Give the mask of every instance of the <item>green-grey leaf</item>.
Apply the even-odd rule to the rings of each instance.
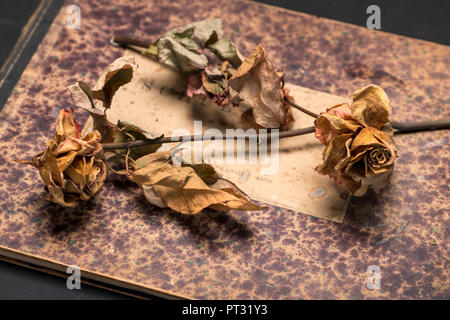
[[[242,63],[242,59],[239,54],[237,49],[233,43],[227,39],[223,38],[211,44],[207,48],[209,49],[222,60],[229,61],[234,68],[238,68]]]
[[[222,22],[221,19],[207,19],[209,20],[204,20],[192,23],[186,27],[194,27],[194,37],[201,43],[199,43],[202,47],[206,47],[210,43],[217,40],[222,38],[223,36]]]
[[[228,40],[219,43],[218,46],[214,46],[223,36],[222,23],[220,19],[210,19],[192,23],[184,27],[176,28],[169,31],[155,42],[146,50],[142,53],[167,65],[186,73],[197,72],[206,68],[208,64],[207,56],[203,53],[203,49],[211,47],[212,53],[217,52],[235,65],[240,64],[236,49]]]
[[[186,72],[193,72],[202,70],[206,68],[208,64],[208,58],[203,54],[199,54],[194,52],[187,49],[182,45],[172,39],[168,39],[166,46],[170,48],[173,57],[167,56],[181,71]]]

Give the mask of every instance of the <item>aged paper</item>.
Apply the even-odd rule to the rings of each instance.
[[[223,177],[233,182],[253,199],[314,216],[338,222],[343,222],[348,200],[348,194],[327,177],[319,175],[313,169],[321,163],[323,146],[315,138],[313,133],[300,136],[287,138],[279,140],[279,157],[269,153],[268,157],[250,161],[249,153],[245,153],[247,160],[243,159],[228,163],[226,156],[229,149],[224,142],[195,142],[196,147],[206,148],[212,144],[224,146],[223,157],[218,156],[217,147],[206,162],[210,162]],[[194,120],[201,121],[201,131],[214,128],[222,132],[226,129],[239,127],[241,110],[231,107],[220,108],[211,100],[198,96],[194,99],[187,98],[183,93],[186,80],[175,71],[138,54],[126,52],[135,56],[138,67],[134,75],[132,82],[119,89],[114,98],[111,109],[107,111],[108,118],[115,123],[119,120],[132,123],[148,131],[162,133],[166,136],[193,134],[199,134],[198,129],[194,131]],[[296,102],[317,113],[331,106],[346,101],[344,98],[293,85],[286,84]],[[295,123],[294,129],[313,126],[313,119],[293,108]],[[191,144],[188,148],[196,148]],[[235,151],[246,149],[241,147]],[[251,148],[247,145],[247,151]]]

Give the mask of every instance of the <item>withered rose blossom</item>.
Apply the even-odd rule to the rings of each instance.
[[[28,163],[38,168],[41,177],[45,185],[45,189],[47,193],[47,199],[65,207],[73,207],[77,206],[80,200],[89,200],[102,186],[106,177],[106,164],[101,160],[103,151],[100,142],[101,136],[97,130],[88,133],[85,137],[81,138],[81,132],[79,124],[73,118],[73,109],[68,111],[63,109],[59,112],[56,124],[56,133],[54,139],[50,140],[46,143],[47,149],[33,157],[33,161],[18,161],[22,163]]]
[[[376,192],[386,186],[394,167],[394,162],[397,152],[393,138],[393,132],[389,120],[391,112],[387,95],[382,88],[372,84],[354,92],[351,97],[352,101],[351,105],[345,103],[329,108],[315,120],[315,135],[326,147],[323,153],[323,163],[315,169],[321,174],[328,175],[334,179],[337,184],[345,186],[353,196],[363,196],[371,186]]]
[[[268,57],[266,50],[262,44],[258,44],[251,54],[246,58],[232,76],[229,81],[230,86],[237,92],[240,99],[247,104],[250,108],[245,111],[242,116],[241,121],[244,128],[262,128],[286,130],[290,129],[294,121],[291,111],[291,106],[286,101],[286,99],[294,100],[288,95],[288,91],[284,86],[284,73],[275,69]]]

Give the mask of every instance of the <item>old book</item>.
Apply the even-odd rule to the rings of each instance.
[[[170,28],[206,18],[223,17],[225,33],[247,55],[260,41],[264,44],[275,65],[284,68],[289,85],[306,105],[319,112],[328,106],[332,99],[347,99],[352,91],[372,82],[384,88],[389,96],[395,121],[444,119],[449,117],[449,47],[385,33],[247,1],[211,2],[203,0],[174,2],[121,0],[114,3],[78,1],[81,17],[80,29],[70,28],[68,8],[73,2],[64,3],[35,52],[24,49],[32,58],[22,72],[10,64],[17,82],[9,93],[5,85],[11,77],[3,81],[1,89],[6,101],[0,114],[1,173],[0,256],[4,260],[64,276],[67,265],[76,265],[82,269],[82,280],[137,295],[157,295],[166,297],[272,299],[323,298],[352,299],[375,298],[447,298],[449,290],[446,226],[448,211],[448,130],[396,136],[399,155],[391,183],[381,194],[370,193],[361,198],[352,198],[342,224],[272,205],[265,211],[253,213],[239,212],[217,213],[209,210],[192,217],[153,207],[144,200],[139,189],[125,179],[110,175],[102,191],[93,199],[74,209],[65,209],[47,202],[37,170],[15,164],[10,160],[30,157],[42,149],[46,140],[54,135],[54,122],[59,109],[73,106],[66,86],[80,79],[93,85],[102,69],[125,52],[110,45],[109,40],[114,33],[127,33],[151,40]],[[367,283],[373,280],[372,270],[379,270],[382,290],[371,290]],[[81,123],[88,119],[86,112],[76,111],[76,117]],[[26,61],[25,56],[17,51],[17,61]],[[52,21],[44,16],[40,21]],[[318,98],[327,100],[316,104]]]

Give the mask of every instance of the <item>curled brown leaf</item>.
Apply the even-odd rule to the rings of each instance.
[[[239,97],[250,106],[252,116],[256,124],[262,128],[278,128],[282,130],[288,129],[291,125],[293,121],[289,105],[283,100],[285,93],[283,90],[284,83],[282,75],[273,68],[272,63],[268,60],[266,52],[263,46],[260,43],[247,58],[242,63],[230,80],[231,87],[238,92]]]
[[[82,82],[76,82],[68,87],[73,101],[75,105],[89,112],[93,119],[93,129],[100,132],[102,138],[101,143],[123,142],[139,140],[153,140],[162,137],[162,134],[148,132],[132,124],[120,121],[116,124],[111,123],[107,118],[106,111],[111,105],[114,95],[120,87],[128,83],[132,80],[133,73],[137,66],[133,56],[125,56],[117,59],[107,66],[100,77],[96,90],[91,90],[87,84]],[[162,144],[150,144],[134,148],[129,153],[130,159],[136,159],[157,150]],[[125,150],[116,150],[116,153],[123,154],[128,152]]]
[[[136,165],[140,168],[130,175],[130,179],[139,185],[143,191],[145,196],[148,201],[155,205],[172,208],[171,209],[184,214],[195,214],[207,207],[218,210],[230,210],[234,209],[244,211],[251,211],[264,209],[262,207],[254,204],[238,190],[227,185],[227,187],[213,187],[219,180],[215,175],[211,166],[174,166],[171,161],[171,151],[164,152],[157,152],[141,158],[136,161]],[[209,183],[214,182],[214,184],[207,185],[207,181]]]

